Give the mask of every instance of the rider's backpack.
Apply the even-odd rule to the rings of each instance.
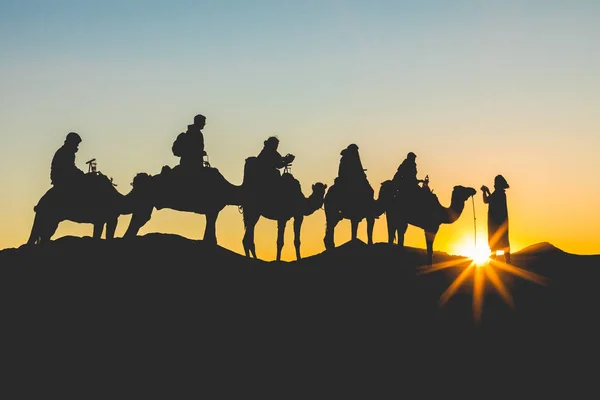
[[[173,154],[177,157],[182,157],[185,152],[185,139],[186,137],[184,132],[181,132],[177,137],[174,143],[173,142],[172,150]]]

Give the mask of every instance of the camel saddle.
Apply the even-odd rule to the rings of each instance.
[[[348,181],[341,180],[338,176],[334,181],[334,185],[338,187],[339,192],[345,197],[352,198],[356,202],[361,203],[365,202],[369,202],[373,200],[374,193],[373,189],[369,183],[365,178]]]
[[[213,189],[209,185],[214,182],[214,177],[218,173],[218,169],[213,167],[204,167],[196,168],[184,167],[180,165],[171,168],[168,166],[163,166],[160,174],[156,175],[151,178],[154,182],[153,192],[154,192],[156,209],[160,209],[166,207],[166,202],[171,203],[173,199],[178,197],[185,202],[188,198],[192,203],[199,196]]]
[[[417,186],[413,188],[399,188],[396,194],[396,197],[403,207],[411,209],[429,209],[435,206],[439,206],[439,201],[436,195],[428,189]]]
[[[41,205],[62,209],[69,208],[76,208],[103,201],[106,197],[105,194],[114,190],[111,180],[106,176],[99,172],[88,172],[71,184],[66,185],[54,186],[43,196],[33,210],[35,210]]]

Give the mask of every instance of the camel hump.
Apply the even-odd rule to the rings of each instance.
[[[40,199],[34,208],[35,213],[52,211],[56,209],[64,210],[68,210],[72,208],[79,208],[83,205],[101,205],[111,203],[118,192],[108,177],[104,175],[96,174],[86,174],[80,185],[72,186],[51,187]]]
[[[86,174],[87,181],[82,191],[90,194],[94,196],[108,196],[117,191],[109,177],[105,175],[100,173],[95,174]]]
[[[437,195],[431,192],[427,193],[427,195],[428,197],[429,195],[429,200],[427,200],[436,206],[442,207],[441,203],[440,203]]]
[[[92,184],[104,185],[108,186],[108,185],[112,186],[112,183],[109,177],[99,172],[98,173],[94,175],[90,175],[91,179],[93,182]]]
[[[251,167],[253,168],[257,165],[258,159],[256,156],[251,156],[246,158],[245,163],[246,168]]]
[[[255,156],[250,156],[245,159],[245,165],[246,169],[250,167],[255,167],[256,163],[257,165],[258,158]]]
[[[298,181],[290,172],[286,172],[282,174],[281,179],[284,181],[294,181],[298,182]]]
[[[431,192],[420,191],[413,194],[413,197],[408,199],[408,207],[412,208],[413,207],[422,211],[423,212],[429,212],[432,210],[443,207],[439,201],[437,195]]]
[[[213,167],[189,168],[184,168],[180,165],[173,168],[163,167],[161,174],[154,176],[150,176],[146,174],[138,174],[134,180],[133,184],[134,188],[137,186],[146,185],[151,182],[153,190],[182,190],[187,193],[203,190],[219,189],[226,180],[217,168]]]
[[[149,182],[150,181],[152,176],[146,173],[142,172],[136,174],[131,184],[134,188],[139,187]]]
[[[284,173],[281,177],[281,181],[286,189],[294,192],[299,191],[301,192],[301,186],[299,180],[298,180],[290,173]]]

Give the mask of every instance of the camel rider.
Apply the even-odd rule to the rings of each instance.
[[[338,172],[338,177],[336,181],[338,184],[347,185],[354,181],[356,182],[366,180],[366,175],[363,168],[358,151],[358,146],[355,144],[351,144],[347,146],[347,148],[342,150],[340,154],[341,156]]]
[[[340,152],[341,157],[338,172],[338,176],[335,180],[335,184],[342,188],[342,190],[348,190],[353,191],[357,189],[361,192],[364,192],[368,197],[372,197],[373,193],[373,190],[369,183],[359,155],[357,144],[351,144]]]
[[[199,114],[194,117],[194,123],[188,126],[187,131],[179,134],[172,146],[172,151],[175,156],[180,157],[180,166],[188,171],[197,170],[204,166],[204,155],[206,155],[204,148],[204,139],[202,131],[206,122],[205,116]]]
[[[67,133],[67,135],[63,145],[56,151],[52,160],[50,177],[52,185],[56,187],[65,188],[76,187],[81,183],[85,173],[75,165],[75,154],[77,153],[79,144],[82,141],[81,136],[74,132]]]
[[[406,189],[411,190],[416,188],[421,189],[418,185],[420,183],[425,183],[425,181],[417,179],[416,154],[412,152],[409,152],[405,160],[401,163],[396,172],[393,178],[393,181],[398,189]]]
[[[265,140],[263,148],[257,157],[257,160],[264,177],[267,182],[275,185],[281,175],[279,170],[290,164],[295,159],[295,155],[289,154],[283,156],[278,152],[279,138],[272,136]]]

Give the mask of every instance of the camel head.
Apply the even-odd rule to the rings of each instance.
[[[451,203],[449,208],[443,208],[445,211],[440,222],[443,223],[453,223],[459,218],[462,213],[464,209],[466,200],[470,197],[476,194],[476,190],[474,188],[457,185],[458,186],[454,186],[451,199]]]
[[[145,173],[138,173],[133,179],[132,183],[131,184],[134,189],[140,189],[147,186],[150,182],[151,177],[149,174]]]
[[[381,183],[377,200],[375,200],[375,216],[379,216],[384,213],[391,203],[397,191],[397,189],[391,180],[387,180]]]
[[[307,198],[301,202],[301,208],[300,210],[304,216],[310,215],[320,208],[322,207],[326,191],[327,185],[320,182],[318,182],[312,185],[312,194]],[[303,199],[305,197],[302,195]]]
[[[476,194],[477,192],[474,188],[470,187],[466,187],[459,185],[455,186],[454,185],[452,196],[453,200],[459,201],[464,203],[468,198]]]
[[[385,202],[387,205],[391,201],[397,190],[397,189],[393,183],[392,180],[387,180],[383,182],[382,181],[380,188],[378,196],[378,201]]]
[[[313,195],[318,197],[319,199],[323,199],[325,195],[327,186],[326,184],[319,182],[318,182],[312,185],[312,187]]]

